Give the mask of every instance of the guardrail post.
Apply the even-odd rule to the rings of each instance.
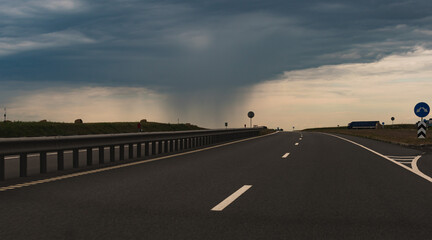
[[[174,141],[174,150],[177,151],[179,150],[179,140],[177,139],[172,141]]]
[[[124,160],[124,144],[121,144],[119,147],[119,160],[122,160],[120,161]]]
[[[79,166],[79,149],[73,149],[73,168],[78,168]]]
[[[60,170],[64,170],[64,152],[63,150],[59,150],[57,153],[57,169]]]
[[[24,153],[20,154],[20,177],[26,177],[27,175],[27,153]]]
[[[129,159],[133,159],[133,144],[129,144]]]
[[[137,158],[141,158],[141,143],[137,143]]]
[[[150,142],[146,141],[148,142],[145,142],[145,146],[144,153],[145,156],[149,156],[149,149],[150,151],[149,146]]]
[[[113,145],[111,146],[110,147],[110,162],[115,162],[115,146]],[[121,150],[120,151],[121,153]]]
[[[183,150],[184,148],[184,139],[179,139],[179,150]]]
[[[174,150],[174,148],[175,140],[171,140],[170,143],[170,152],[173,152]]]
[[[47,171],[47,152],[41,152],[40,155],[40,173],[46,173]]]
[[[0,155],[0,180],[5,180],[5,157],[4,155]]]
[[[99,164],[103,164],[104,162],[104,148],[105,147],[101,146],[99,148]]]
[[[93,153],[93,148],[87,148],[86,153],[87,151],[87,166],[91,166],[92,165]]]

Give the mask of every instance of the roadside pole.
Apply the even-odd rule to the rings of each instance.
[[[429,105],[423,102],[419,102],[414,108],[415,115],[421,118],[422,119],[418,122],[417,123],[417,137],[420,139],[425,139],[426,137],[427,126],[426,122],[423,121],[423,118],[427,116],[429,114],[430,110],[430,109]]]

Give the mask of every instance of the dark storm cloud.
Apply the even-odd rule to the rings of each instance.
[[[370,62],[392,53],[408,51],[414,46],[421,45],[428,48],[432,31],[432,2],[428,0],[418,1],[255,1],[153,1],[113,0],[96,1],[72,0],[19,0],[15,1],[0,1],[0,81],[34,81],[75,83],[81,85],[144,86],[167,89],[215,89],[244,86],[273,78],[284,71],[347,62]]]

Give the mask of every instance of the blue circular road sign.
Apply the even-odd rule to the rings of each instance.
[[[423,102],[418,103],[415,107],[414,110],[414,111],[417,116],[422,118],[427,116],[429,114],[430,110],[430,109],[429,105]]]

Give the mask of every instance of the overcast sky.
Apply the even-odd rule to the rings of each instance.
[[[222,127],[226,120],[233,127],[243,126],[247,121],[246,113],[250,110],[256,111],[256,123],[287,128],[294,125],[300,128],[344,124],[352,120],[373,120],[386,121],[395,114],[397,121],[411,122],[416,120],[412,111],[416,101],[432,102],[425,89],[432,81],[430,70],[432,41],[432,0],[303,1],[203,0],[196,1],[72,0],[0,0],[0,106],[8,106],[10,119],[38,121],[42,119],[70,122],[80,117],[87,121],[137,121],[142,118],[164,122],[191,122],[206,127]],[[404,92],[403,102],[390,100]],[[408,86],[413,88],[409,95],[404,89]]]

